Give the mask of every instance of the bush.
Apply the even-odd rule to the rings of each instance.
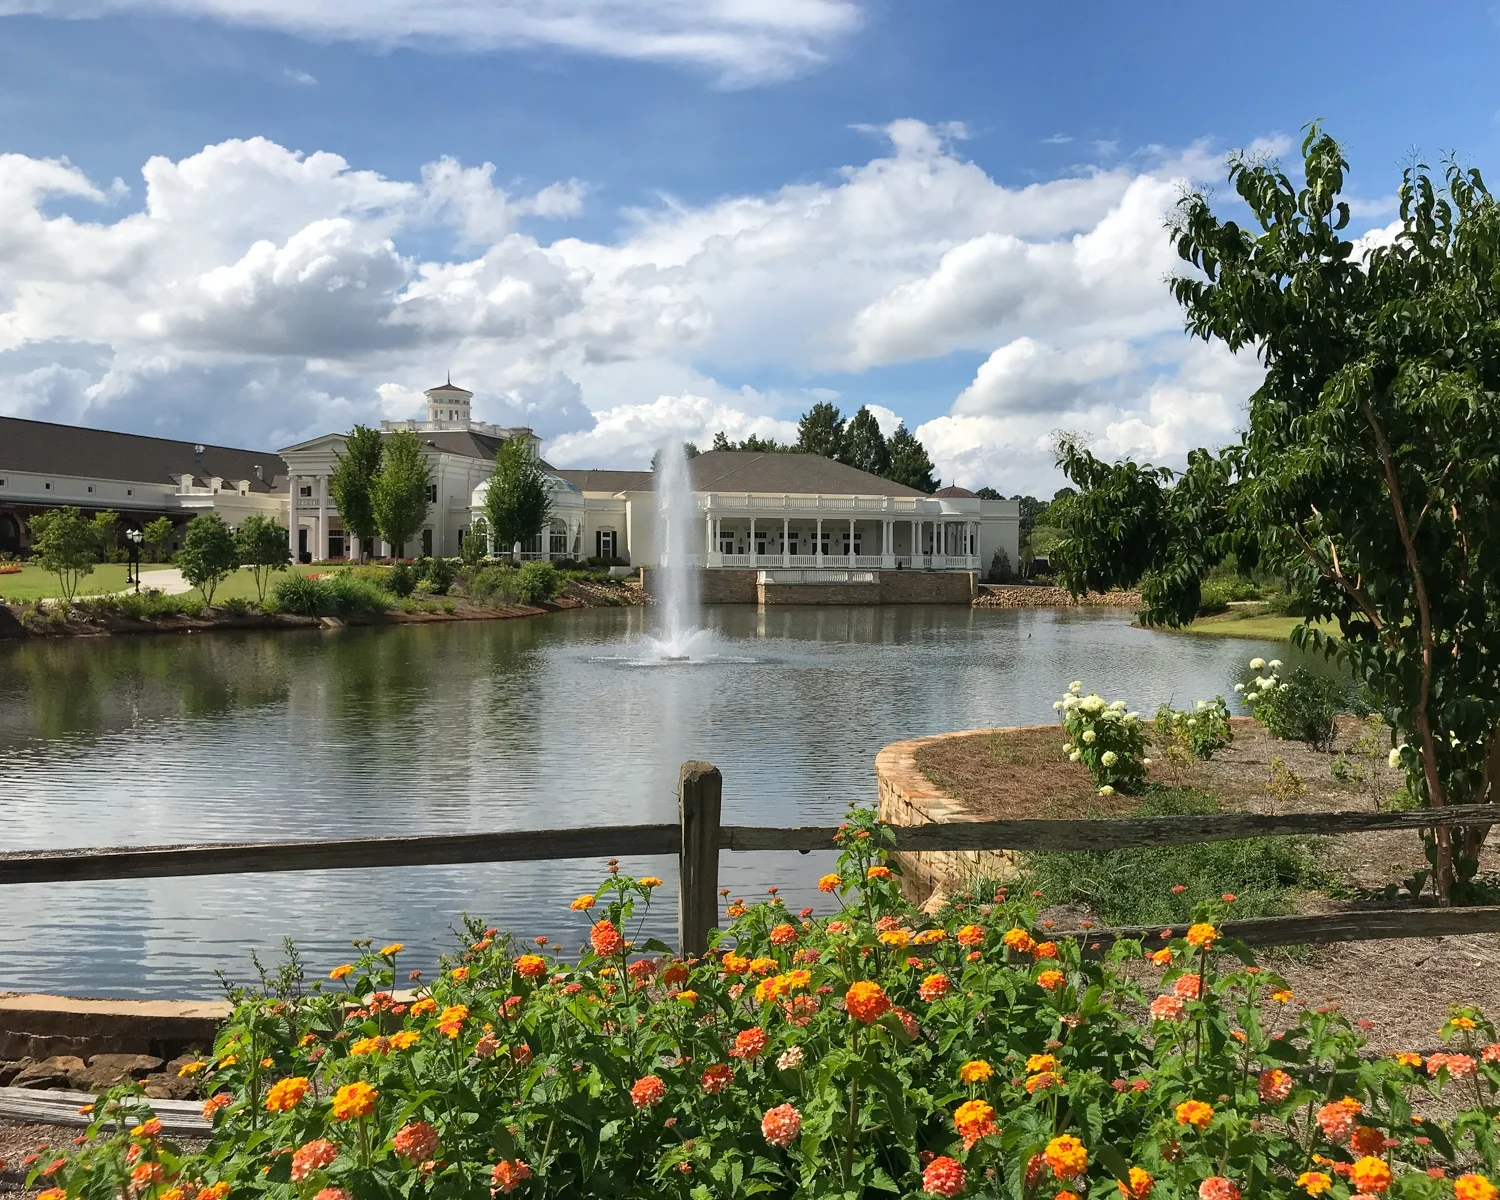
[[[240,597],[232,597],[223,601],[219,607],[228,615],[236,617],[244,617],[255,610],[255,603],[246,598]]]
[[[1235,895],[1235,916],[1265,916],[1290,912],[1295,890],[1318,886],[1325,879],[1314,854],[1306,844],[1290,838],[1263,838],[1179,846],[1142,848],[1105,852],[1041,853],[1023,855],[1024,891],[1041,890],[1047,904],[1085,904],[1100,920],[1113,925],[1164,925],[1187,920],[1198,906],[1226,892]],[[1211,815],[1221,809],[1216,799],[1209,794],[1183,789],[1148,788],[1141,798],[1139,816]]]
[[[567,961],[469,920],[455,955],[409,996],[392,994],[407,977],[400,944],[371,949],[332,971],[335,986],[311,985],[294,957],[258,991],[233,990],[234,1010],[199,1068],[213,1130],[206,1146],[187,1152],[159,1132],[131,1133],[125,1114],[143,1109],[131,1083],[100,1099],[81,1143],[40,1157],[28,1179],[82,1200],[155,1192],[176,1179],[196,1196],[394,1197],[490,1200],[491,1196],[812,1200],[874,1196],[1115,1197],[1121,1175],[1135,1198],[1292,1200],[1346,1173],[1405,1200],[1452,1197],[1428,1170],[1498,1172],[1488,1096],[1500,1067],[1477,1049],[1497,1035],[1482,1013],[1461,1009],[1442,1031],[1464,1055],[1429,1062],[1363,1051],[1364,1037],[1340,1010],[1308,1011],[1273,971],[1248,969],[1216,924],[1230,906],[1205,901],[1187,937],[1131,942],[1086,957],[1078,940],[1049,938],[1029,899],[983,898],[939,926],[902,901],[872,813],[855,812],[837,869],[820,884],[841,907],[832,917],[797,923],[778,898],[730,905],[726,932],[708,955],[675,957],[662,942],[624,940],[651,912],[659,879],[611,875],[573,906],[586,914],[588,951]],[[1357,1165],[1349,1142],[1355,1107],[1383,1151]],[[1489,1195],[1473,1178],[1457,1181],[1460,1200]]]
[[[1258,673],[1247,683],[1236,687],[1243,690],[1245,702],[1252,714],[1272,736],[1279,739],[1301,741],[1323,751],[1329,749],[1336,732],[1335,716],[1345,702],[1347,689],[1335,680],[1316,674],[1304,667],[1298,667],[1284,680],[1278,674],[1281,664],[1278,660],[1265,661],[1258,658],[1250,660],[1251,670]],[[1258,674],[1263,668],[1268,674]]]
[[[1210,760],[1214,753],[1232,743],[1233,737],[1228,706],[1222,696],[1217,696],[1212,702],[1199,700],[1192,712],[1171,709],[1169,705],[1160,706],[1155,717],[1155,738],[1162,747],[1180,746],[1195,759]]]
[[[518,570],[517,587],[518,595],[523,603],[534,605],[550,601],[561,592],[564,582],[552,564],[547,562],[526,562]]]
[[[417,573],[410,564],[402,560],[398,560],[392,563],[383,580],[383,585],[391,594],[402,598],[409,597],[414,590],[417,582]]]
[[[519,573],[515,568],[501,564],[491,564],[480,568],[466,570],[462,577],[463,586],[466,593],[474,603],[486,606],[500,606],[518,603],[520,599],[518,580]]]
[[[457,567],[454,560],[442,558],[425,559],[420,576],[429,592],[434,595],[446,595],[454,582],[457,574]]]
[[[122,616],[131,619],[144,621],[185,615],[200,616],[206,607],[201,596],[187,595],[172,596],[152,587],[138,593],[125,593],[113,598],[117,612]]]
[[[1274,591],[1266,599],[1268,612],[1277,615],[1304,617],[1308,614],[1308,607],[1306,601],[1295,595],[1281,591]]]
[[[293,573],[274,584],[274,603],[279,611],[308,616],[350,616],[383,612],[391,606],[389,594],[366,577],[346,571],[328,577],[314,578]]]
[[[1006,551],[1002,547],[994,552],[987,574],[987,581],[993,583],[1006,583],[1012,578],[1012,569],[1010,560]]]
[[[1107,704],[1097,694],[1081,695],[1082,683],[1075,680],[1065,696],[1052,707],[1061,712],[1062,723],[1070,737],[1064,748],[1071,761],[1085,763],[1102,795],[1108,796],[1117,791],[1134,791],[1144,779],[1144,733],[1138,713],[1126,713],[1124,700]]]

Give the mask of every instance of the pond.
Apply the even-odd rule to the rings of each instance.
[[[850,802],[873,803],[875,753],[893,740],[954,729],[1055,720],[1051,704],[1073,678],[1149,713],[1159,702],[1227,695],[1251,655],[1295,657],[1288,645],[1148,632],[1118,612],[931,608],[722,608],[707,612],[722,656],[713,664],[633,665],[653,614],[643,609],[590,609],[535,619],[352,630],[34,641],[0,646],[0,810],[7,849],[458,832],[674,821],[678,764],[703,757],[724,771],[726,822],[748,824],[835,824]],[[245,980],[252,949],[271,961],[291,936],[319,974],[348,956],[351,938],[405,942],[410,966],[432,967],[465,910],[521,935],[545,934],[574,946],[582,925],[566,903],[598,882],[604,864],[572,861],[10,887],[0,890],[0,988],[108,996],[215,995],[215,968]],[[812,884],[833,855],[724,853],[721,882],[748,897],[778,884],[792,909],[821,900]],[[675,930],[675,861],[635,859],[622,868],[666,878],[649,929],[671,940]]]

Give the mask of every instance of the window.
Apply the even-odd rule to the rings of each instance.
[[[430,528],[422,530],[422,552],[424,557],[431,557],[433,549],[433,532]]]
[[[601,529],[596,531],[596,557],[611,559],[618,557],[618,547],[617,532],[613,529]]]
[[[299,489],[299,496],[310,498],[312,495],[312,486],[309,484],[305,485],[301,485]]]
[[[133,496],[134,492],[133,488],[127,488],[126,493],[127,496]]]
[[[563,556],[567,554],[568,550],[566,530],[554,528],[550,530],[549,549],[550,554]]]
[[[3,487],[7,485],[7,481],[5,477],[0,477],[0,487]]]
[[[44,490],[52,490],[52,486],[53,486],[51,481],[47,481],[44,485]]]
[[[428,484],[426,490],[426,499],[429,504],[437,502],[437,484]]]
[[[87,485],[87,493],[92,495],[95,491],[94,485]]]
[[[719,552],[726,554],[733,554],[735,551],[735,536],[733,532],[724,530],[721,528],[719,534]]]

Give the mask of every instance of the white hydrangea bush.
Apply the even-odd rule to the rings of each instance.
[[[1107,797],[1118,791],[1133,792],[1142,784],[1149,761],[1145,756],[1145,730],[1139,712],[1127,712],[1124,700],[1105,702],[1096,692],[1084,695],[1082,681],[1074,681],[1064,696],[1054,706],[1068,735],[1064,748],[1071,761],[1083,763],[1088,768],[1100,794]]]

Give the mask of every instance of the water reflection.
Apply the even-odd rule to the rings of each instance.
[[[9,848],[578,826],[674,820],[676,767],[686,758],[709,758],[725,771],[726,820],[744,823],[833,823],[849,802],[873,799],[873,755],[888,741],[947,729],[1053,720],[1052,701],[1073,677],[1148,712],[1159,702],[1227,694],[1252,653],[1294,655],[1286,645],[1150,634],[1116,613],[903,608],[723,608],[707,613],[721,662],[646,670],[623,667],[648,636],[641,609],[593,610],[535,620],[343,631],[29,642],[0,649],[0,809]],[[0,986],[106,994],[206,994],[216,965],[243,971],[247,953],[294,934],[317,965],[339,958],[353,936],[406,941],[414,959],[432,957],[466,908],[527,934],[578,935],[566,901],[598,880],[599,864],[563,862],[4,889],[0,944]],[[745,894],[777,882],[794,908],[818,899],[812,884],[830,856],[724,855],[724,883]],[[664,888],[653,931],[670,935],[676,895]],[[672,879],[672,862],[627,863]]]

